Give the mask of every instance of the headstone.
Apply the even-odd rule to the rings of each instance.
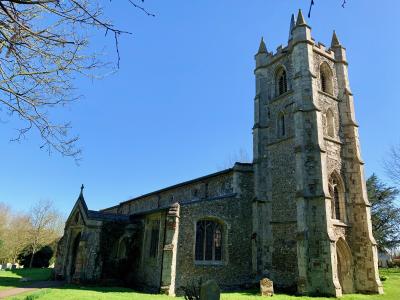
[[[209,280],[207,281],[201,285],[200,290],[200,300],[219,300],[220,298],[220,289],[218,285],[215,281],[216,280]]]
[[[274,292],[273,287],[273,281],[272,281],[267,278],[262,278],[264,279],[260,280],[260,286],[261,296],[273,296]]]
[[[3,268],[3,265],[1,263],[0,265],[0,270],[4,269]]]
[[[13,270],[17,269],[17,265],[16,264],[12,264],[11,266],[11,270]]]
[[[7,263],[6,267],[7,269],[11,269],[12,268],[12,264],[11,263]]]

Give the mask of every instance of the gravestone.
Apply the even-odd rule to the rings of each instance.
[[[274,292],[273,285],[273,281],[272,281],[267,278],[262,278],[264,279],[260,280],[260,288],[261,296],[273,296]]]
[[[219,300],[220,298],[220,289],[218,285],[215,281],[216,280],[209,280],[207,281],[201,285],[200,290],[200,300]]]
[[[6,266],[7,269],[11,269],[12,268],[12,264],[11,263],[7,263]]]
[[[11,266],[11,270],[13,270],[17,269],[17,265],[16,264],[12,264]]]

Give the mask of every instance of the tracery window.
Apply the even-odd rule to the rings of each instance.
[[[209,220],[199,220],[196,224],[196,233],[195,256],[195,261],[222,261],[222,246],[223,239],[222,235],[223,229],[221,224],[215,221]]]
[[[337,174],[333,173],[330,177],[329,182],[329,191],[332,199],[331,208],[332,213],[331,217],[338,220],[345,221],[345,208],[344,191],[342,186],[341,185]]]
[[[287,82],[287,77],[286,72],[282,67],[277,73],[276,78],[277,88],[277,92],[278,96],[283,94],[288,91]]]

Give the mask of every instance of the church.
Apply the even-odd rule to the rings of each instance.
[[[288,43],[271,53],[262,39],[255,57],[255,83],[253,138],[253,163],[235,163],[231,168],[152,192],[99,211],[88,210],[82,190],[65,225],[64,237],[59,241],[55,271],[57,277],[72,282],[94,282],[125,285],[134,288],[173,296],[182,294],[182,287],[203,280],[214,279],[224,290],[241,289],[253,286],[262,278],[267,277],[273,280],[275,286],[299,294],[340,296],[347,293],[383,293],[378,271],[377,247],[372,233],[370,207],[367,196],[357,123],[355,117],[353,97],[349,83],[346,51],[334,31],[330,47],[315,41],[311,35],[311,29],[300,12],[291,18]]]

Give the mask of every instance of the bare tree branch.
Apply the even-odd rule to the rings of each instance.
[[[308,18],[312,17],[311,16],[311,11],[313,6],[315,5],[314,0],[311,0],[310,3],[308,14]],[[342,5],[341,3],[342,8],[345,8],[346,3],[347,4],[346,0],[342,0]]]
[[[391,180],[397,185],[400,187],[400,144],[391,147],[389,152],[385,160],[384,161],[384,166],[386,173]]]
[[[42,247],[54,241],[55,239],[60,237],[61,233],[59,229],[62,222],[62,218],[58,211],[54,207],[53,202],[49,201],[42,200],[37,203],[32,207],[30,212],[29,219],[31,227],[28,233],[28,237],[30,251],[32,255],[30,261],[29,267],[31,268],[33,263],[35,253]]]
[[[0,0],[0,106],[3,116],[7,116],[11,119],[18,119],[21,124],[13,141],[18,141],[22,139],[33,129],[38,132],[43,142],[40,147],[51,153],[54,151],[79,160],[81,151],[77,145],[78,136],[70,136],[69,131],[71,127],[69,122],[55,122],[49,113],[56,108],[71,104],[78,99],[73,83],[76,75],[81,75],[94,77],[94,71],[108,65],[100,60],[97,53],[87,53],[88,37],[85,32],[89,29],[104,30],[105,34],[113,33],[117,57],[117,67],[120,62],[119,40],[120,34],[132,34],[115,27],[110,21],[105,19],[98,0]],[[131,5],[149,16],[155,16],[132,0],[127,0]]]

